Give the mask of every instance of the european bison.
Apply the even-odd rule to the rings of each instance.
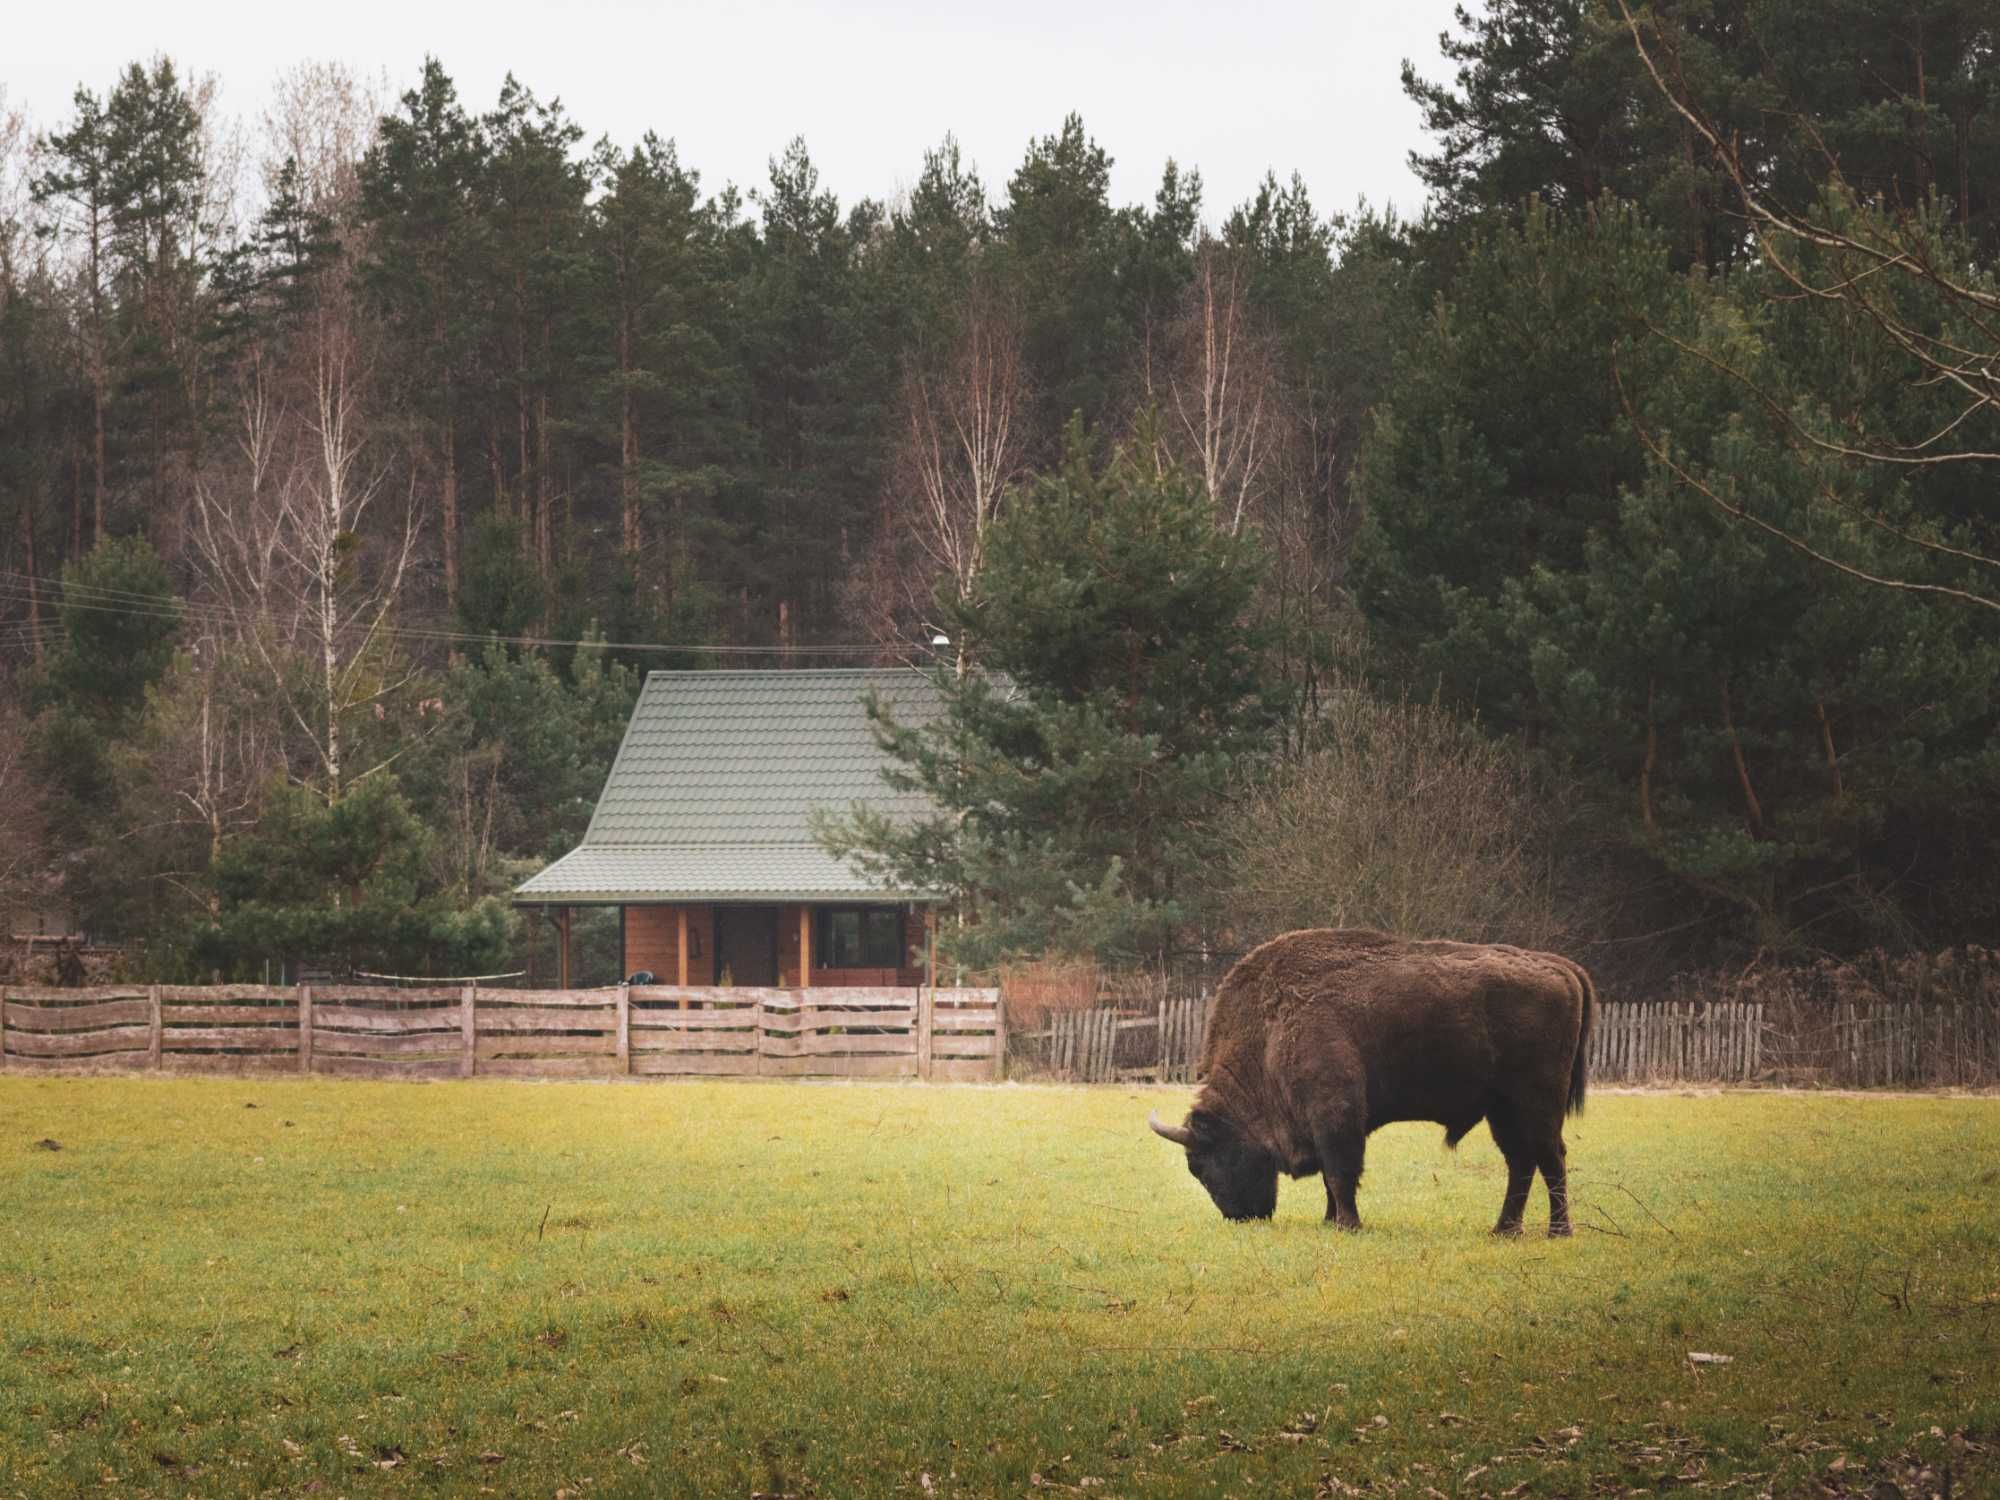
[[[1593,985],[1582,967],[1560,956],[1505,946],[1405,940],[1374,931],[1317,929],[1288,933],[1257,948],[1233,967],[1218,992],[1204,1048],[1201,1089],[1184,1126],[1149,1121],[1156,1133],[1186,1148],[1189,1169],[1229,1220],[1270,1217],[1276,1206],[1278,1173],[1325,1175],[1328,1220],[1347,1230],[1361,1227],[1355,1201],[1367,1136],[1382,1125],[1409,1120],[1440,1122],[1452,1147],[1484,1118],[1508,1165],[1508,1183],[1495,1233],[1518,1235],[1534,1172],[1540,1169],[1550,1195],[1550,1235],[1570,1234],[1562,1123],[1585,1103],[1587,1041],[1596,1001]]]

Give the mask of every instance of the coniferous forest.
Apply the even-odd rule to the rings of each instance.
[[[545,938],[505,893],[580,836],[645,669],[919,663],[950,685],[949,741],[884,724],[909,777],[937,797],[954,838],[829,820],[827,839],[966,893],[965,962],[1064,952],[1124,964],[1228,953],[1289,926],[1339,923],[1565,947],[1619,984],[1756,960],[1991,943],[2000,911],[2000,36],[1981,0],[1493,0],[1403,70],[1425,128],[1422,208],[1397,216],[1275,170],[1247,202],[1209,202],[1196,163],[1163,162],[1148,202],[1110,201],[1111,151],[1073,114],[984,178],[951,141],[909,143],[914,186],[894,201],[837,202],[803,139],[774,144],[767,181],[727,186],[676,153],[671,117],[638,142],[595,137],[587,99],[545,100],[529,75],[475,100],[432,58],[383,98],[331,64],[290,69],[261,120],[224,118],[211,80],[160,57],[80,85],[59,119],[0,112],[0,911],[61,915],[157,977],[248,976],[282,964],[457,975],[519,968]]]

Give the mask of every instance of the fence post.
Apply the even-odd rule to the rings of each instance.
[[[161,1005],[161,987],[157,984],[148,986],[148,1024],[149,1028],[147,1066],[156,1070],[162,1067],[163,1037],[163,1021]]]
[[[459,1063],[459,1076],[464,1077],[474,1076],[476,1069],[476,984],[468,984],[461,987],[460,1006],[461,1053]]]
[[[630,1043],[630,1008],[629,985],[621,983],[617,989],[616,1070],[620,1075],[629,1075],[631,1070]]]
[[[299,1032],[298,1055],[300,1072],[310,1074],[313,1069],[313,1037],[314,1025],[312,992],[310,984],[301,982],[298,986],[297,1005],[297,1023]]]
[[[753,1072],[761,1076],[765,1071],[764,1045],[765,1041],[765,1019],[764,998],[760,992],[753,1006],[753,1039],[754,1043]]]
[[[994,1081],[1004,1081],[1006,1074],[1008,1036],[1004,1005],[1004,995],[997,988],[994,992],[995,1025],[994,1040],[995,1054]]]
[[[926,985],[919,989],[917,1020],[917,1063],[919,1080],[928,1081],[932,1075],[932,1068],[935,985]]]

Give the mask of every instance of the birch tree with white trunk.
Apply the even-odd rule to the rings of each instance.
[[[1247,270],[1239,253],[1209,240],[1196,253],[1195,273],[1177,315],[1146,348],[1143,385],[1149,403],[1160,411],[1161,462],[1172,457],[1199,476],[1221,527],[1233,535],[1254,522],[1285,427],[1277,360],[1250,307]]]
[[[412,669],[394,666],[393,617],[420,540],[413,492],[394,513],[388,463],[370,452],[365,406],[371,370],[342,293],[323,288],[289,371],[261,352],[247,360],[237,394],[237,456],[225,483],[206,478],[197,486],[194,546],[210,604],[266,670],[287,719],[308,746],[313,779],[330,804],[349,787],[384,768],[393,756],[357,770],[350,762],[352,718],[388,700],[412,681]]]
[[[916,362],[903,383],[900,425],[882,523],[887,546],[908,539],[918,562],[915,577],[906,568],[900,581],[908,608],[920,613],[928,601],[930,586],[944,579],[959,599],[972,596],[983,564],[987,537],[1003,505],[1008,486],[1020,476],[1026,452],[1030,388],[1018,311],[1006,293],[975,273],[955,335],[935,359]],[[958,666],[965,668],[961,643]]]

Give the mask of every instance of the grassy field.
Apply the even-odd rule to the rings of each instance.
[[[1580,1230],[1573,1242],[1492,1240],[1503,1169],[1483,1130],[1449,1155],[1436,1128],[1396,1127],[1373,1138],[1359,1237],[1324,1229],[1318,1182],[1287,1184],[1274,1223],[1226,1226],[1144,1116],[1185,1106],[1186,1090],[704,1084],[632,1086],[11,1078],[0,1092],[0,1495],[121,1494],[977,1494],[1064,1488],[1097,1494],[1595,1494],[1645,1490],[1912,1493],[2000,1494],[2000,1099],[1599,1095],[1569,1135]]]

